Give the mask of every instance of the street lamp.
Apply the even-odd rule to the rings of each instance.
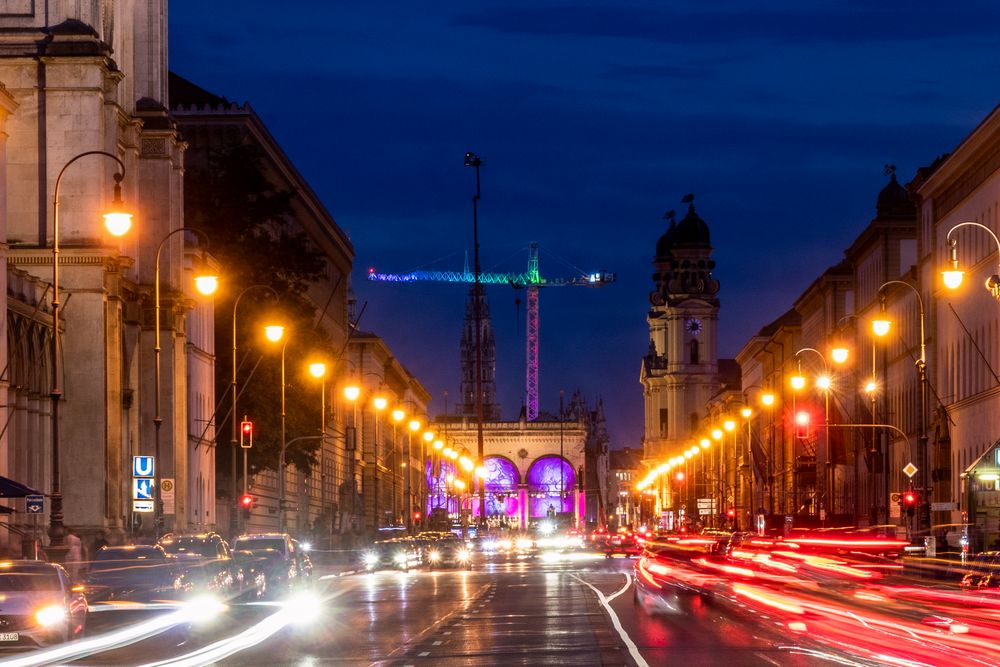
[[[160,254],[167,241],[176,234],[187,232],[195,233],[207,246],[209,242],[207,234],[198,229],[183,227],[167,233],[159,243],[155,254],[154,271],[154,408],[154,453],[156,498],[154,504],[154,533],[158,539],[162,527],[163,519],[162,495],[160,485],[162,466],[160,451],[160,432],[163,419],[160,413],[161,364],[160,359]],[[213,294],[218,284],[218,278],[208,269],[204,251],[202,249],[199,275],[195,278],[196,288],[205,296]],[[235,424],[236,412],[231,416]]]
[[[406,460],[407,462],[407,471],[404,480],[404,491],[405,501],[404,505],[407,519],[407,530],[408,534],[413,534],[413,510],[412,503],[413,467],[411,464],[413,459],[412,442],[412,435],[418,431],[422,425],[420,419],[411,419],[408,423]],[[417,473],[421,475],[425,474],[423,462],[424,458],[423,453],[420,458],[421,464],[421,468]],[[421,513],[426,511],[426,507],[421,507]]]
[[[953,232],[957,229],[964,226],[972,226],[986,231],[995,242],[1000,254],[1000,240],[990,228],[980,223],[968,221],[955,224],[948,232],[946,237],[949,244],[949,256],[951,268],[942,272],[944,283],[950,289],[957,289],[963,281],[964,272],[959,269],[957,256],[958,240],[952,237]],[[995,299],[1000,300],[1000,266],[998,271],[987,279],[985,286]]]
[[[112,205],[113,209],[104,214],[105,227],[110,234],[117,237],[124,235],[130,229],[132,216],[122,210],[121,185],[125,172],[125,166],[121,159],[104,151],[86,151],[75,156],[62,167],[55,182],[53,202],[53,245],[52,249],[53,277],[53,296],[51,301],[53,325],[51,352],[52,381],[50,391],[51,413],[51,449],[52,483],[50,522],[48,532],[50,539],[49,551],[53,560],[63,561],[66,551],[61,485],[59,413],[59,405],[62,395],[60,365],[59,273],[59,189],[64,174],[70,165],[87,156],[100,155],[116,162],[120,170],[113,174],[115,182]],[[159,461],[154,463],[158,472]]]
[[[320,380],[321,396],[321,412],[320,449],[320,513],[321,517],[326,517],[327,490],[326,469],[325,464],[326,406],[325,408],[327,364],[321,361],[313,361],[308,366],[308,371],[313,378]],[[324,541],[328,538],[331,531],[324,524]],[[322,523],[326,524],[325,518]]]
[[[905,286],[913,292],[917,299],[920,331],[920,355],[915,364],[917,371],[920,388],[920,413],[921,433],[918,439],[918,458],[920,462],[921,485],[925,499],[929,498],[931,490],[928,480],[929,459],[928,454],[927,391],[926,354],[925,320],[923,299],[918,289],[909,283],[897,280],[890,280],[882,284],[877,291],[880,300],[882,313],[886,311],[886,294],[887,288],[893,285]],[[924,512],[921,512],[917,522],[918,528],[922,528]],[[955,227],[967,224],[979,224],[977,223],[961,223]],[[884,333],[888,333],[887,325]]]
[[[396,499],[397,477],[399,474],[399,467],[397,441],[397,426],[404,419],[406,415],[405,411],[398,407],[389,412],[393,422],[392,443],[392,505],[393,519],[394,525],[398,518],[398,512]],[[405,484],[404,485],[404,492],[406,491]]]
[[[817,494],[820,500],[819,512],[821,521],[825,521],[826,504],[828,500],[831,510],[834,509],[832,483],[832,454],[829,433],[829,402],[832,383],[826,358],[819,350],[811,347],[805,347],[794,352],[801,372],[801,361],[798,357],[804,352],[810,352],[814,354],[820,359],[823,368],[822,373],[816,380],[816,387],[824,392],[824,452],[822,474],[817,474],[817,479],[822,481],[822,485]]]
[[[278,471],[278,532],[284,532],[285,528],[285,458],[286,450],[289,444],[286,440],[286,374],[285,355],[288,344],[292,340],[291,330],[284,339],[281,350],[281,411],[280,415],[281,433]],[[302,330],[319,338],[319,334],[315,330],[309,329]]]
[[[231,389],[231,497],[235,502],[236,496],[236,451],[238,435],[237,417],[238,413],[237,408],[238,393],[237,388],[237,320],[238,306],[243,296],[251,291],[258,289],[268,291],[277,302],[279,297],[277,292],[268,285],[256,284],[247,287],[238,294],[234,301],[232,319],[232,355]],[[277,324],[269,324],[264,327],[265,339],[273,343],[277,342],[284,336],[284,327]],[[247,467],[247,450],[243,449],[243,495],[246,496],[248,492]],[[238,525],[238,514],[233,506],[232,514],[233,519],[229,524],[235,529]]]

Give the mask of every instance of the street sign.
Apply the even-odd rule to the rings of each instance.
[[[918,472],[918,468],[911,462],[902,468],[902,472],[907,475],[907,477],[912,479],[914,475]]]
[[[133,504],[132,508],[134,513],[152,513],[154,510],[154,503],[150,500],[133,500]]]
[[[151,501],[153,498],[153,480],[148,478],[138,478],[133,480],[133,500],[147,500]]]
[[[26,505],[26,512],[29,514],[42,514],[44,511],[44,496],[40,495],[29,495],[25,497]]]
[[[136,478],[150,478],[154,477],[154,456],[133,456],[132,472],[132,476]]]
[[[710,509],[700,508],[698,510],[698,514],[701,516],[709,516],[714,514],[715,513],[714,509]]]
[[[699,509],[715,509],[715,498],[697,498],[697,505]]]
[[[160,484],[160,497],[162,504],[162,510],[163,514],[168,515],[175,513],[175,486],[173,478],[162,478]]]

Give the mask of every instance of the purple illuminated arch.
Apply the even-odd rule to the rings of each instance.
[[[520,481],[520,474],[515,464],[504,456],[490,456],[485,459],[486,474],[485,485],[487,516],[501,515],[516,516],[518,512],[518,493]]]
[[[458,497],[448,495],[447,474],[457,475],[457,469],[452,461],[442,461],[436,466],[428,461],[426,471],[427,487],[428,491],[426,513],[429,517],[432,510],[439,507],[445,508],[449,514],[458,513]]]
[[[531,518],[545,518],[551,510],[557,512],[572,512],[574,491],[576,483],[576,476],[571,463],[558,456],[544,456],[537,459],[531,466],[527,475],[527,488],[529,499],[528,505]]]

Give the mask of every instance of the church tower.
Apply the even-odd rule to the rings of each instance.
[[[477,418],[476,391],[476,354],[475,313],[476,285],[470,287],[460,347],[462,380],[460,389],[461,401],[458,406],[457,415]],[[496,350],[489,309],[484,287],[480,284],[478,292],[480,312],[480,329],[483,406],[483,418],[487,421],[495,421],[500,419],[500,408],[496,401]]]
[[[707,402],[719,389],[717,346],[718,338],[719,283],[711,276],[714,265],[708,225],[696,214],[693,195],[688,195],[681,202],[690,204],[686,216],[676,224],[672,210],[664,217],[670,221],[668,231],[657,241],[653,277],[655,288],[649,295],[650,308],[647,317],[650,333],[649,348],[642,361],[640,379],[644,390],[645,422],[643,446],[646,460],[674,455],[689,446]]]

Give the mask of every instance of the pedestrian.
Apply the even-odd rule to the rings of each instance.
[[[109,545],[106,531],[102,528],[97,534],[94,541],[94,548],[93,550],[95,554],[102,548]]]
[[[83,559],[83,553],[82,542],[78,536],[71,531],[67,531],[66,540],[67,550],[65,562],[72,581],[78,581]]]

